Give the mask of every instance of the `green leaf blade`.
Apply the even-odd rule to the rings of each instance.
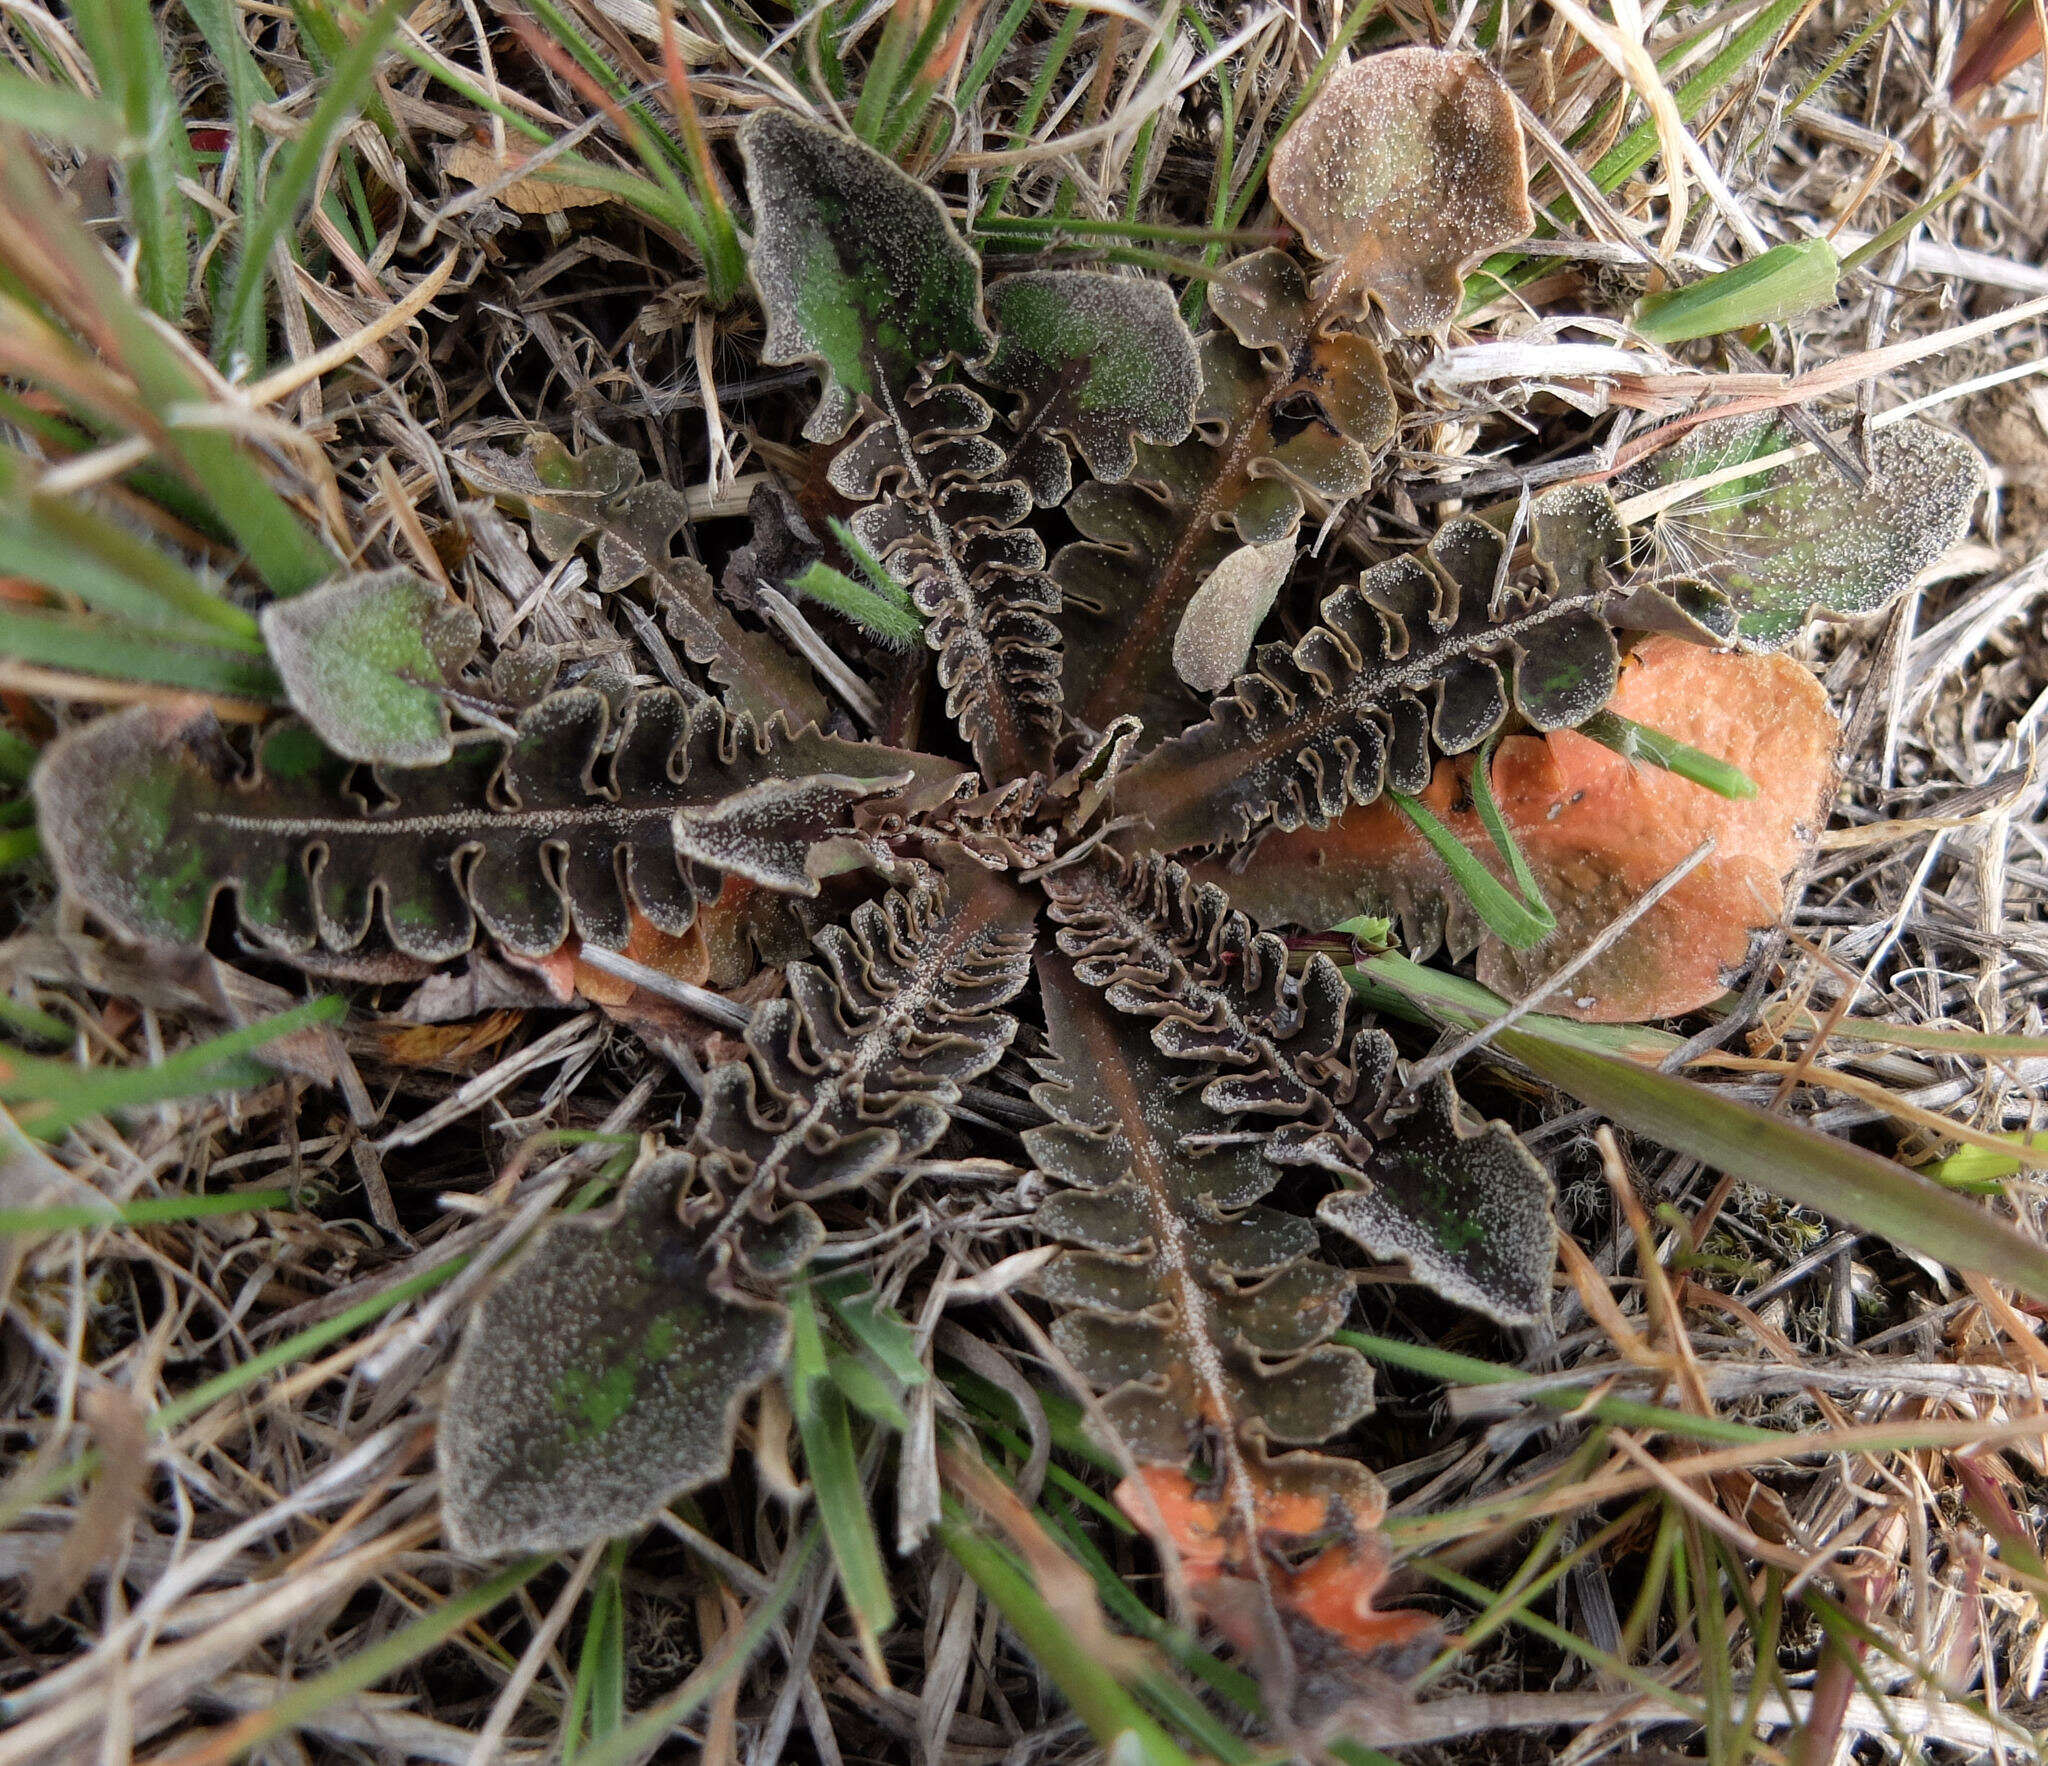
[[[1625,1128],[1721,1170],[1958,1268],[1981,1271],[2038,1300],[2048,1300],[2048,1248],[2035,1243],[1981,1206],[1873,1152],[1730,1100],[1692,1082],[1547,1040],[1520,1030],[1509,1030],[1496,1039],[1503,1052]]]

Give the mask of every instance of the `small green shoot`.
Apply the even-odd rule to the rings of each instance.
[[[1435,850],[1488,928],[1509,945],[1520,950],[1540,943],[1555,931],[1557,922],[1499,810],[1490,783],[1490,769],[1494,740],[1490,738],[1479,750],[1471,770],[1471,791],[1478,815],[1508,869],[1515,888],[1511,893],[1420,800],[1391,790],[1388,795]]]
[[[925,622],[906,591],[843,522],[835,519],[829,525],[866,581],[857,580],[819,559],[791,580],[797,591],[851,620],[889,648],[899,650],[910,649],[924,640]]]
[[[1739,768],[1654,729],[1606,710],[1579,727],[1577,733],[1597,742],[1625,758],[1667,770],[1725,798],[1738,801],[1754,799],[1758,793],[1758,784]]]
[[[382,0],[335,64],[306,123],[284,151],[258,203],[251,192],[244,236],[226,296],[218,311],[214,336],[214,356],[224,367],[260,372],[265,356],[262,344],[263,307],[274,248],[285,239],[312,191],[329,148],[360,109],[371,89],[379,60],[405,9],[404,0]]]
[[[1004,1549],[971,1525],[960,1505],[948,1495],[938,1537],[1012,1629],[1111,1758],[1123,1766],[1193,1766],[1188,1757],[1107,1668],[1086,1651],[1023,1568]]]
[[[562,1731],[563,1766],[572,1766],[587,1745],[614,1737],[624,1725],[625,1667],[625,1622],[623,1570],[629,1539],[610,1541],[591,1583],[588,1614]]]
[[[1746,262],[1708,276],[1688,287],[1647,296],[1639,305],[1633,324],[1637,333],[1652,342],[1667,344],[1779,322],[1834,304],[1839,274],[1848,266],[1838,262],[1833,246],[1824,238],[1816,236],[1777,245]]]
[[[853,1443],[845,1393],[835,1381],[810,1287],[801,1283],[792,1292],[790,1308],[793,1328],[787,1383],[813,1495],[871,1677],[879,1687],[889,1684],[879,1639],[895,1621],[895,1607]]]

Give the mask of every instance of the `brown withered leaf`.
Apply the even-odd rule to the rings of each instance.
[[[1435,1621],[1427,1612],[1378,1608],[1391,1557],[1379,1528],[1385,1496],[1364,1467],[1293,1453],[1252,1467],[1251,1527],[1220,1485],[1200,1485],[1179,1468],[1149,1466],[1117,1488],[1118,1505],[1141,1526],[1163,1523],[1195,1603],[1217,1630],[1257,1663],[1270,1651],[1263,1610],[1270,1598],[1293,1660],[1295,1715],[1303,1721],[1372,1693],[1385,1694],[1414,1671],[1440,1641]]]
[[[526,216],[560,213],[568,209],[601,205],[612,200],[610,192],[535,175],[521,176],[495,194],[495,200],[515,214]],[[445,175],[473,186],[486,186],[518,170],[528,157],[508,143],[505,158],[496,157],[487,147],[465,139],[450,147],[441,163]]]
[[[1273,157],[1269,184],[1276,203],[1316,256],[1336,262],[1321,292],[1327,300],[1354,293],[1375,296],[1398,331],[1411,335],[1443,331],[1457,315],[1464,270],[1484,255],[1527,235],[1532,225],[1523,139],[1510,94],[1484,62],[1471,55],[1412,46],[1367,58],[1337,73],[1284,137]]]
[[[1529,950],[1513,951],[1479,926],[1437,855],[1390,802],[1355,808],[1321,832],[1308,828],[1269,837],[1239,874],[1209,868],[1241,907],[1265,919],[1325,928],[1359,912],[1391,912],[1420,956],[1443,940],[1461,958],[1477,947],[1479,979],[1510,998],[1519,997],[1577,952],[1711,834],[1716,850],[1543,1009],[1596,1023],[1681,1015],[1716,997],[1746,956],[1752,930],[1775,923],[1783,907],[1783,880],[1823,820],[1833,784],[1837,724],[1821,687],[1806,670],[1785,657],[1713,652],[1672,637],[1644,640],[1622,677],[1612,710],[1738,766],[1760,787],[1757,798],[1732,802],[1668,771],[1637,765],[1573,731],[1505,739],[1494,757],[1492,784],[1503,814],[1559,921],[1555,933]],[[1469,801],[1469,758],[1439,763],[1422,801],[1492,869],[1503,869]]]

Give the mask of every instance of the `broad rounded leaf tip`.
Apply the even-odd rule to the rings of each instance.
[[[990,290],[989,304],[1000,338],[994,358],[976,370],[990,384],[1018,393],[1027,403],[1027,430],[1070,437],[1096,478],[1114,482],[1128,477],[1135,463],[1135,440],[1168,447],[1183,441],[1191,429],[1201,378],[1195,342],[1164,283],[1083,271],[1047,271],[1005,277]]]
[[[1861,615],[1883,609],[1964,536],[1986,480],[1983,459],[1967,441],[1924,421],[1907,420],[1871,431],[1868,481],[1858,489],[1835,463],[1812,453],[1723,479],[1730,469],[1800,447],[1798,437],[1770,412],[1705,423],[1631,470],[1616,487],[1624,498],[1711,477],[1721,480],[1669,507],[1655,524],[1658,547],[1667,565],[1712,579],[1740,610],[1739,635],[1748,644],[1774,649],[1795,637],[1811,611]]]
[[[825,370],[824,392],[804,432],[812,441],[837,441],[853,421],[861,398],[901,397],[920,372],[950,359],[983,360],[996,345],[981,320],[980,262],[959,237],[936,194],[869,147],[786,111],[765,111],[748,120],[739,133],[756,234],[750,265],[769,321],[762,359],[770,363],[818,362]]]
[[[1496,75],[1475,56],[1417,47],[1394,50],[1353,64],[1334,76],[1282,140],[1271,163],[1270,186],[1275,202],[1317,257],[1333,261],[1338,289],[1375,296],[1396,328],[1409,336],[1443,331],[1457,315],[1464,271],[1481,257],[1528,234],[1533,224],[1523,139],[1511,97]]]
[[[689,1158],[671,1154],[651,1161],[631,1180],[614,1210],[552,1222],[475,1309],[456,1358],[437,1435],[446,1525],[456,1548],[477,1555],[568,1550],[642,1526],[670,1501],[723,1475],[730,1461],[737,1406],[782,1366],[790,1328],[783,1307],[730,1291],[722,1269],[679,1225],[676,1196],[693,1172]]]
[[[397,569],[343,577],[303,595],[271,604],[260,614],[263,636],[292,704],[332,750],[348,759],[412,767],[448,761],[452,753],[450,716],[444,688],[476,653],[482,629],[475,613],[406,570]]]

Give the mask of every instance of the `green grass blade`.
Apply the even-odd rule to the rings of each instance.
[[[26,489],[35,469],[27,460],[0,445],[0,574],[13,575],[80,598],[95,610],[145,626],[258,655],[265,652],[255,617],[222,597],[172,555],[80,503],[34,495]]]
[[[877,639],[896,650],[908,650],[922,640],[925,625],[906,597],[889,597],[821,561],[815,561],[789,582],[803,595],[853,621]]]
[[[264,658],[178,638],[136,624],[0,605],[0,652],[26,662],[100,676],[151,683],[232,698],[278,704],[285,697],[274,673]]]
[[[1047,48],[1044,61],[1028,94],[1006,147],[1013,152],[1030,141],[1054,84],[1063,68],[1086,17],[1079,8],[1068,8]],[[994,181],[976,219],[995,214],[1001,207],[1014,183],[1014,174],[1006,171]]]
[[[382,1292],[286,1338],[163,1405],[147,1419],[153,1434],[168,1434],[224,1397],[230,1396],[348,1336],[398,1306],[426,1294],[461,1272],[471,1260],[466,1252],[410,1274]]]
[[[957,93],[955,104],[963,114],[970,109],[992,73],[996,64],[1012,45],[1035,0],[1010,0],[988,39],[970,64]]]
[[[0,1209],[0,1235],[46,1235],[61,1231],[158,1224],[292,1206],[292,1192],[287,1189],[273,1188],[243,1192],[143,1198],[123,1204],[102,1206],[80,1205],[22,1209]]]
[[[1818,236],[1784,243],[1686,287],[1646,296],[1639,305],[1633,326],[1639,335],[1663,345],[1794,318],[1835,303],[1838,276],[1848,265],[1838,262],[1831,243]]]
[[[62,1019],[4,995],[0,995],[0,1021],[19,1033],[48,1042],[68,1045],[75,1034],[72,1026]]]
[[[297,1684],[264,1709],[230,1726],[222,1733],[233,1738],[236,1758],[310,1721],[326,1708],[372,1687],[428,1655],[469,1624],[494,1610],[554,1560],[536,1555],[506,1567],[465,1592],[452,1597],[329,1670]]]
[[[809,1288],[801,1285],[791,1295],[793,1334],[789,1380],[792,1404],[813,1495],[844,1593],[877,1684],[886,1682],[878,1640],[895,1621],[895,1607],[855,1451],[845,1397],[831,1379],[827,1354]]]
[[[1470,1031],[1510,1010],[1510,1002],[1469,979],[1423,965],[1394,953],[1383,953],[1342,969],[1353,990],[1375,1010],[1387,1011],[1417,1023],[1442,1022]],[[1560,1044],[1649,1064],[1660,1062],[1682,1045],[1682,1039],[1649,1026],[1587,1024],[1543,1014],[1526,1014],[1519,1022],[1522,1029]]]
[[[2003,1281],[2035,1300],[2048,1301],[2048,1251],[1984,1208],[1877,1153],[1753,1109],[1692,1082],[1561,1045],[1519,1029],[1503,1032],[1496,1042],[1502,1052],[1627,1129],[1804,1206],[1808,1206],[1926,1256]]]
[[[576,1766],[624,1766],[647,1758],[655,1746],[745,1670],[798,1593],[822,1540],[815,1524],[804,1531],[786,1553],[773,1587],[756,1601],[743,1624],[722,1643],[717,1657],[699,1666],[672,1697],[636,1716],[605,1742],[593,1744],[579,1759]]]
[[[199,30],[226,84],[236,159],[235,196],[245,212],[254,201],[260,182],[261,140],[255,120],[255,110],[275,97],[243,35],[240,12],[229,0],[184,0],[185,10]],[[263,318],[259,307],[245,317],[243,333],[232,344],[257,371],[266,363]],[[209,280],[216,300],[224,294],[225,271],[218,266]]]
[[[624,1616],[622,1572],[627,1541],[619,1540],[608,1545],[591,1588],[590,1607],[562,1734],[562,1766],[572,1766],[586,1742],[601,1742],[618,1733],[623,1726],[624,1674]]]
[[[335,65],[309,118],[283,155],[259,202],[254,192],[246,193],[244,234],[225,302],[217,315],[214,340],[216,359],[232,371],[239,341],[252,323],[260,323],[272,251],[288,234],[303,204],[308,201],[328,148],[361,107],[387,43],[406,8],[406,0],[382,0]]]
[[[950,1496],[937,1530],[942,1543],[987,1597],[1104,1749],[1121,1762],[1145,1762],[1147,1766],[1193,1766],[1188,1757],[1104,1665],[1091,1656],[1047,1603],[1033,1582],[1004,1551],[968,1524],[958,1504]]]
[[[1801,13],[1808,0],[1771,0],[1693,77],[1672,94],[1682,119],[1690,124],[1717,93]],[[1511,250],[1487,261],[1469,280],[1463,308],[1466,315],[1545,271],[1551,260],[1523,260]],[[1609,194],[1656,155],[1660,144],[1653,119],[1640,124],[1598,160],[1590,175],[1598,190]],[[1558,218],[1569,221],[1580,217],[1576,205],[1567,196],[1558,203]],[[1543,226],[1538,232],[1555,232],[1554,227]]]
[[[79,149],[118,157],[134,149],[122,112],[115,104],[66,87],[38,81],[0,68],[0,120]]]
[[[72,15],[107,98],[121,112],[132,149],[122,165],[128,223],[136,245],[136,288],[146,306],[174,322],[182,316],[188,299],[191,205],[177,185],[195,167],[149,0],[74,0]]]
[[[1603,745],[1622,757],[1673,772],[1723,797],[1737,801],[1754,799],[1758,793],[1758,784],[1737,766],[1683,743],[1665,733],[1604,710],[1577,729],[1577,733]]]
[[[1594,1388],[1590,1386],[1536,1390],[1529,1394],[1531,1401],[1562,1411],[1580,1411],[1616,1426],[1729,1445],[1749,1444],[1772,1440],[1776,1432],[1716,1417],[1702,1416],[1651,1403],[1608,1397],[1586,1403]],[[1412,1344],[1356,1331],[1340,1330],[1330,1340],[1357,1349],[1371,1358],[1453,1384],[1484,1386],[1521,1380],[1524,1376],[1516,1370],[1426,1345]]]
[[[1490,930],[1513,948],[1524,949],[1539,943],[1554,930],[1557,922],[1528,876],[1519,851],[1509,839],[1504,848],[1529,901],[1518,900],[1420,800],[1389,790],[1388,796],[1431,845]],[[1474,772],[1475,786],[1484,776],[1484,762]]]
[[[82,1070],[58,1059],[11,1057],[0,1090],[11,1104],[26,1096],[29,1103],[15,1114],[23,1130],[47,1140],[85,1117],[215,1090],[230,1082],[224,1070],[232,1070],[235,1083],[247,1083],[251,1073],[238,1065],[270,1041],[319,1024],[336,1022],[346,1014],[346,1001],[335,995],[316,999],[276,1016],[220,1035],[147,1066]]]
[[[206,406],[209,392],[172,344],[130,300],[99,246],[57,195],[23,136],[0,128],[0,269],[13,269],[26,281],[33,270],[36,291],[103,354],[129,375],[146,406],[160,417],[176,408]],[[197,426],[166,428],[157,439],[203,495],[225,529],[246,552],[252,566],[275,593],[294,594],[323,579],[333,567],[332,557],[271,486],[254,460],[223,430]],[[8,241],[15,236],[35,243],[33,263],[16,257]]]
[[[408,1276],[385,1291],[298,1332],[155,1410],[146,1420],[152,1435],[167,1435],[217,1402],[320,1350],[457,1275],[471,1260],[466,1252]],[[7,1527],[30,1507],[50,1500],[92,1475],[101,1461],[97,1449],[89,1449],[72,1460],[0,1489],[0,1530]],[[0,1154],[28,1145],[13,1124],[0,1116]]]

